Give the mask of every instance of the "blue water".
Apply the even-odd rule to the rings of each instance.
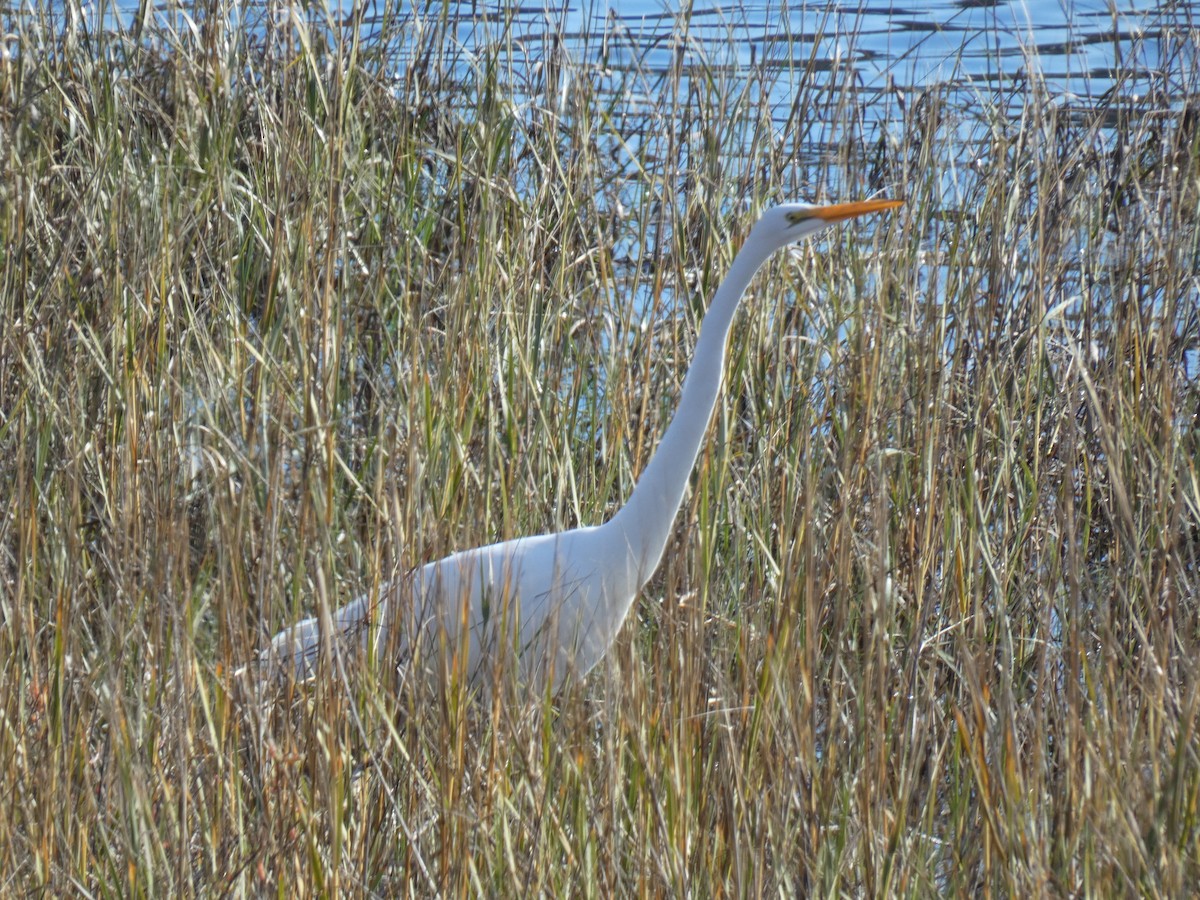
[[[788,65],[811,55],[818,70],[832,71],[851,66],[866,87],[919,87],[947,79],[1002,80],[1027,73],[1031,63],[1062,90],[1089,91],[1108,89],[1122,44],[1126,52],[1146,35],[1160,30],[1163,15],[1150,4],[1132,5],[1113,13],[1106,3],[995,3],[936,2],[927,4],[758,4],[724,8],[716,6],[694,11],[687,30],[689,53],[747,70],[757,65]],[[660,39],[671,30],[676,17],[651,3],[612,4],[608,9],[631,37],[632,46],[649,50],[639,61],[653,68],[668,68],[673,50]],[[1150,47],[1149,66],[1155,65],[1158,47]]]
[[[733,4],[697,2],[679,9],[648,0],[511,5],[462,2],[390,3],[374,0],[357,8],[345,0],[331,0],[325,4],[294,5],[301,17],[329,24],[356,16],[367,32],[385,22],[396,27],[410,54],[422,51],[421,42],[431,34],[451,34],[456,46],[442,47],[468,65],[501,43],[517,66],[535,67],[561,46],[580,64],[610,71],[636,69],[650,77],[674,68],[720,70],[742,79],[761,69],[794,70],[801,77],[850,77],[865,90],[913,90],[948,81],[996,85],[1031,76],[1042,78],[1056,95],[1096,98],[1108,90],[1150,90],[1169,52],[1197,52],[1200,0],[1179,3],[1088,0],[1036,2],[961,0],[918,3],[761,2]],[[27,0],[24,4],[0,3],[0,19],[11,34],[20,18],[42,10],[93,30],[102,22],[110,29],[134,29],[140,17],[147,28],[187,29],[202,19],[207,4],[160,2],[143,7],[129,0],[47,2]],[[288,4],[227,4],[224,13],[230,22],[277,23]]]
[[[458,73],[466,89],[458,93],[467,107],[477,100],[469,86],[482,80],[484,70],[502,84],[518,118],[531,122],[542,112],[562,114],[573,79],[588,79],[619,145],[603,149],[640,181],[639,167],[659,149],[652,144],[688,123],[686,104],[692,91],[747,99],[739,107],[758,109],[764,98],[780,140],[786,140],[806,183],[818,182],[836,196],[840,174],[823,166],[846,141],[865,148],[880,140],[903,141],[905,112],[936,87],[942,102],[975,113],[1018,116],[1034,83],[1047,101],[1092,117],[1099,102],[1155,97],[1157,109],[1200,101],[1200,1],[1157,3],[1104,0],[1041,2],[937,1],[925,4],[813,2],[695,3],[680,10],[646,0],[592,0],[514,5],[426,0],[371,0],[356,7],[348,0],[323,0],[324,4],[232,3],[216,8],[224,23],[215,29],[227,46],[242,41],[346,40],[356,33],[388,45],[388,61],[398,94],[408,89],[404,68],[413,60],[433,55],[433,71]],[[1,29],[17,36],[22,16],[50,15],[66,30],[107,31],[169,46],[212,41],[206,4],[120,0],[29,0],[15,8],[0,0]],[[759,123],[742,120],[728,123],[719,149],[727,176],[752,180],[755,160],[741,157]],[[987,137],[964,118],[958,142],[963,148]],[[803,105],[813,96],[850,103],[836,110]],[[690,147],[671,144],[664,152],[686,157]]]
[[[731,5],[697,3],[684,13],[642,0],[598,2],[507,8],[466,3],[409,6],[399,15],[417,20],[444,16],[455,24],[454,33],[464,53],[471,54],[498,41],[513,42],[530,63],[547,57],[549,46],[563,39],[576,62],[620,70],[634,68],[651,74],[669,71],[672,67],[718,69],[745,76],[759,68],[795,70],[805,76],[849,73],[865,90],[909,90],[947,81],[1002,83],[1034,75],[1044,79],[1054,93],[1095,97],[1115,87],[1148,88],[1162,67],[1163,55],[1190,41],[1194,53],[1200,3],[998,2],[967,0],[923,4],[761,3]],[[1119,68],[1123,73],[1119,86],[1113,74]]]

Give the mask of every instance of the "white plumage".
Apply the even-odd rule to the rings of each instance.
[[[452,554],[384,587],[377,605],[365,596],[337,610],[332,619],[331,647],[359,653],[373,647],[377,658],[393,658],[397,665],[418,665],[422,677],[434,678],[451,666],[475,684],[488,681],[495,670],[514,661],[520,682],[532,688],[556,691],[568,676],[582,677],[600,661],[621,627],[638,592],[657,568],[720,392],[727,339],[741,297],[756,272],[776,250],[841,220],[899,206],[901,201],[877,200],[820,207],[796,203],[772,207],[754,226],[710,304],[674,418],[624,507],[604,525],[512,540]],[[319,618],[310,618],[278,633],[265,653],[271,661],[284,663],[300,679],[316,672],[322,639]]]

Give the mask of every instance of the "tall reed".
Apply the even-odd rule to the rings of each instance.
[[[1003,92],[965,91],[961,81],[890,97],[864,93],[849,68],[826,76],[801,51],[735,79],[718,61],[680,52],[665,69],[642,64],[612,22],[575,40],[552,10],[539,40],[499,17],[468,55],[447,6],[336,22],[321,12],[229,10],[218,4],[150,13],[137,31],[102,30],[78,9],[13,13],[0,74],[0,752],[0,887],[5,893],[495,895],[1179,895],[1199,880],[1197,380],[1200,160],[1195,33],[1166,22],[1156,88],[1133,96],[1137,44],[1107,97],[1068,109],[1034,76]],[[724,396],[667,556],[601,672],[544,703],[422,692],[370,666],[341,682],[269,690],[236,675],[279,627],[462,547],[601,520],[622,503],[667,423],[709,297],[757,208],[784,197],[857,197],[881,190],[907,199],[902,213],[798,247],[757,281],[733,337]],[[663,25],[685,47],[688,17]]]

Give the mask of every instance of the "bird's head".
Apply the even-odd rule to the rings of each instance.
[[[766,211],[754,226],[748,240],[762,245],[763,250],[769,253],[808,236],[836,223],[869,213],[896,208],[902,204],[902,200],[875,199],[830,205],[815,205],[797,202],[781,204]]]

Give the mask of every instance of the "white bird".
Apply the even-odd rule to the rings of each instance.
[[[753,276],[775,251],[831,225],[857,216],[900,206],[903,201],[880,199],[825,206],[793,203],[772,207],[756,222],[709,306],[674,417],[624,506],[605,524],[516,539],[460,552],[430,563],[384,587],[377,596],[367,594],[337,610],[322,623],[317,615],[276,634],[264,657],[291,670],[298,680],[314,675],[324,639],[334,652],[374,652],[376,661],[392,660],[411,674],[434,679],[453,673],[475,685],[489,682],[507,662],[515,660],[518,682],[534,690],[556,692],[567,677],[582,678],[602,659],[622,625],[635,598],[659,564],[717,400],[722,380],[726,346],[734,315]]]

